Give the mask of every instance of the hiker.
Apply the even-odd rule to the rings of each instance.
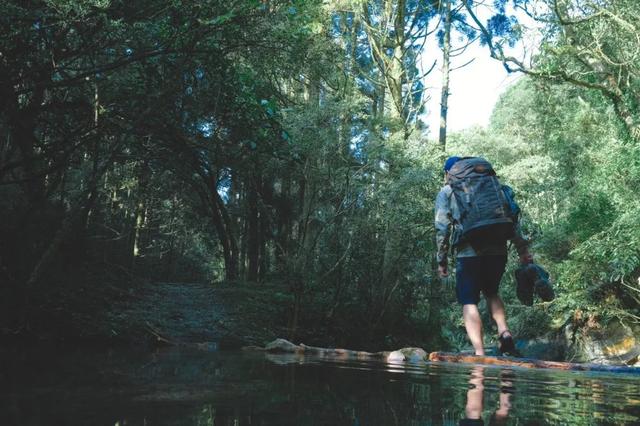
[[[482,323],[477,305],[482,291],[498,330],[499,350],[500,354],[517,355],[512,335],[507,326],[504,304],[498,293],[499,284],[507,263],[507,241],[511,240],[516,248],[522,264],[532,263],[532,257],[528,250],[528,242],[523,238],[518,225],[519,206],[514,202],[512,189],[500,184],[490,163],[481,158],[463,158],[454,156],[447,159],[444,165],[445,184],[437,196],[435,206],[435,218],[438,270],[441,277],[448,277],[448,253],[450,245],[456,250],[456,296],[463,309],[463,318],[467,334],[477,355],[484,355]]]

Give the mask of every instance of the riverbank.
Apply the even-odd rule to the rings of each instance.
[[[136,291],[132,297],[125,300],[108,313],[108,320],[113,326],[113,333],[129,340],[138,335],[141,339],[174,344],[202,344],[211,343],[221,347],[235,348],[245,345],[259,345],[271,340],[279,333],[286,333],[282,324],[286,324],[286,306],[274,304],[273,293],[278,289],[273,285],[251,286],[241,283],[216,283],[212,284],[198,283],[172,283],[158,282],[145,285]]]
[[[246,345],[261,345],[280,335],[286,335],[283,325],[286,321],[286,305],[275,303],[274,295],[280,291],[277,284],[251,285],[243,283],[199,283],[151,282],[117,272],[96,276],[78,273],[78,277],[70,276],[65,281],[57,280],[33,291],[29,296],[4,297],[0,336],[5,340],[32,342],[40,341],[89,343],[93,344],[151,346],[167,344],[213,344],[217,347],[234,348]]]
[[[1,328],[3,340],[15,339],[29,341],[88,342],[107,345],[155,346],[159,345],[190,346],[208,349],[231,349],[249,345],[262,346],[279,337],[291,338],[288,326],[291,314],[291,303],[286,286],[277,282],[253,283],[233,282],[202,283],[150,282],[114,272],[109,275],[96,276],[80,284],[71,279],[66,282],[58,282],[42,288],[32,296],[22,318],[16,315],[12,323],[4,322]],[[609,324],[578,328],[569,323],[559,330],[548,332],[546,336],[519,340],[516,346],[525,357],[551,361],[587,362],[610,365],[637,365],[640,353],[637,329],[611,322]],[[357,325],[342,324],[340,333],[334,333],[312,306],[308,306],[304,316],[313,318],[301,324],[293,341],[324,347],[350,347],[360,350],[380,351],[409,346],[418,346],[430,351],[464,351],[464,347],[458,348],[425,344],[412,336],[420,335],[420,329],[404,329],[405,335],[394,336],[389,342],[373,341],[363,344],[353,337],[358,329]],[[487,353],[491,354],[494,348],[490,346]]]

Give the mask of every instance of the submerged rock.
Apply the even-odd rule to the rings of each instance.
[[[420,348],[414,348],[410,347],[408,348],[403,348],[392,352],[388,355],[386,360],[389,362],[408,362],[413,363],[424,362],[428,355],[424,349]]]

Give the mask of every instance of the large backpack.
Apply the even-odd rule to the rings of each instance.
[[[514,236],[515,223],[517,219],[513,210],[516,205],[512,198],[512,190],[501,185],[490,163],[481,157],[465,157],[455,163],[449,171],[449,183],[452,189],[452,193],[458,206],[459,218],[454,218],[458,223],[458,229],[454,236],[453,246],[463,243],[482,246],[506,241]]]

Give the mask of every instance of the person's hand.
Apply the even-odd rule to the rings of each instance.
[[[533,263],[533,256],[527,251],[519,256],[521,265],[522,264],[528,264]]]
[[[438,267],[438,271],[439,275],[441,278],[445,278],[449,276],[448,269],[447,265],[439,265]]]

